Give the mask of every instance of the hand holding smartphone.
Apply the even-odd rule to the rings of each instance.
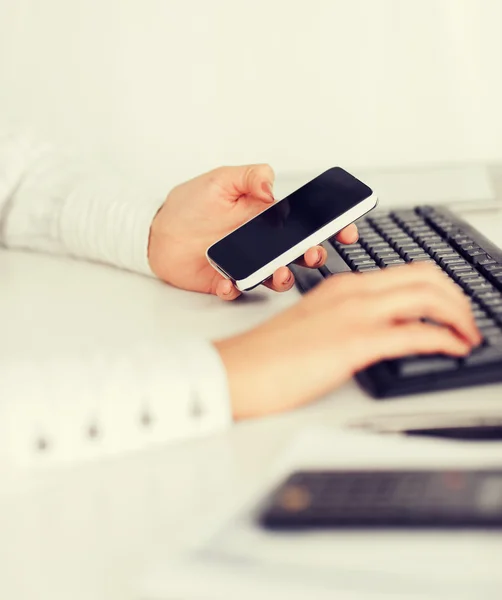
[[[231,280],[240,291],[248,291],[272,276],[277,268],[288,265],[300,257],[311,247],[322,243],[377,206],[377,197],[369,187],[340,167],[335,167],[326,171],[283,199],[279,201],[208,248],[206,255],[211,265],[225,277]]]

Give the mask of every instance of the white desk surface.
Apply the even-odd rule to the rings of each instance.
[[[365,396],[353,382],[333,395],[297,412],[238,425],[224,434],[173,446],[165,446],[107,461],[63,467],[47,472],[4,474],[0,492],[0,597],[5,599],[126,600],[133,598],[134,583],[158,544],[180,548],[193,515],[209,514],[224,500],[253,489],[269,463],[299,429],[309,423],[339,424],[350,418],[376,413],[467,408],[493,405],[502,398],[502,385],[415,397],[393,402],[375,402]],[[226,305],[215,298],[185,293],[149,279],[97,265],[24,253],[0,251],[0,329],[2,337],[0,360],[5,352],[41,353],[70,346],[74,335],[86,336],[90,344],[120,345],[122,339],[140,339],[194,329],[210,336],[220,336],[251,326],[298,299],[295,291],[280,296],[265,291],[252,294],[248,300]],[[469,219],[489,236],[501,242],[502,216],[479,213]]]

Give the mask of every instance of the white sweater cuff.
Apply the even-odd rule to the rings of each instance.
[[[37,362],[13,362],[0,366],[3,402],[0,408],[0,465],[6,467],[44,467],[123,454],[160,444],[170,443],[219,432],[228,427],[232,420],[226,374],[218,353],[210,343],[201,339],[189,339],[167,344],[148,344],[104,352],[91,356],[52,356]]]
[[[164,199],[146,188],[144,184],[128,181],[129,178],[108,174],[102,165],[80,164],[69,155],[53,151],[52,146],[32,144],[26,137],[0,139],[0,242],[9,247],[67,255],[109,264],[152,276],[148,261],[148,246],[151,224]]]
[[[81,183],[68,197],[62,208],[59,223],[61,241],[67,253],[71,255],[114,265],[129,270],[152,276],[148,260],[148,245],[152,221],[164,202],[158,198],[145,198],[145,192],[140,188],[127,186],[117,179],[96,179]]]

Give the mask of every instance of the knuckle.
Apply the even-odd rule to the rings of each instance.
[[[430,281],[426,281],[417,285],[413,285],[410,291],[411,294],[420,302],[427,305],[433,304],[438,295],[437,287],[432,283]]]
[[[265,178],[273,181],[275,178],[275,174],[273,168],[267,163],[260,163],[262,164],[253,165],[252,168],[256,170],[256,173]]]
[[[213,186],[218,185],[228,172],[228,167],[220,166],[208,172],[206,176],[208,185]]]

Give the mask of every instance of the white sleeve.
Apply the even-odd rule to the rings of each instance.
[[[51,356],[38,363],[8,361],[0,363],[0,456],[9,463],[42,464],[113,454],[220,430],[231,422],[229,395],[226,374],[218,353],[209,342],[197,339],[187,339],[160,346],[150,345],[145,348],[123,348],[120,354],[109,356]],[[109,176],[89,173],[47,146],[34,144],[27,136],[0,136],[0,245],[63,254],[103,262],[150,275],[147,257],[150,223],[163,200],[143,198],[144,192]]]
[[[95,166],[91,168],[54,149],[48,144],[35,143],[26,135],[6,135],[0,135],[0,244],[12,248],[19,248],[67,255],[106,263],[152,276],[147,255],[150,226],[156,213],[163,203],[163,198],[149,198],[141,186],[114,176]]]
[[[198,339],[186,339],[161,346],[155,345],[125,349],[119,354],[97,355],[86,357],[52,356],[36,364],[16,361],[0,365],[1,402],[0,407],[0,445],[3,465],[12,468],[45,466],[117,455],[160,444],[170,443],[221,431],[232,422],[225,369],[218,353],[209,342]]]

